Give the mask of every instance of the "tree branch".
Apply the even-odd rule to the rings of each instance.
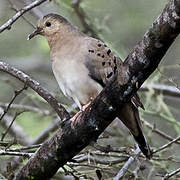
[[[86,17],[84,12],[80,6],[81,0],[72,0],[72,6],[74,9],[74,10],[78,17],[81,23],[84,28],[84,33],[90,33],[92,37],[97,38],[99,38],[97,34],[94,30],[86,21]]]
[[[5,72],[13,76],[21,81],[26,84],[26,86],[30,87],[31,88],[47,101],[53,108],[62,120],[67,119],[69,119],[69,114],[65,109],[64,107],[60,105],[56,99],[44,88],[42,88],[38,82],[32,79],[27,75],[21,71],[11,66],[4,62],[0,62],[0,70]]]
[[[170,146],[174,143],[180,140],[180,136],[178,136],[178,137],[174,139],[166,144],[157,149],[153,151],[153,154],[163,150],[164,149],[168,148]]]
[[[155,92],[162,93],[162,94],[174,97],[180,97],[180,90],[177,88],[173,86],[158,84],[144,84],[141,88],[140,90],[144,91],[148,91],[148,89],[153,89]]]
[[[175,139],[164,132],[159,130],[159,129],[156,128],[148,122],[142,119],[142,121],[146,126],[152,130],[152,132],[154,132],[164,138],[170,141],[174,140]],[[173,143],[180,144],[180,141],[177,141]]]
[[[128,160],[123,166],[116,176],[112,179],[114,180],[118,180],[122,179],[125,174],[127,171],[129,167],[133,162],[135,159],[135,157],[131,156]],[[141,152],[139,148],[137,148],[134,153],[134,156],[138,156],[140,153]]]
[[[14,122],[10,130],[9,129],[9,133],[12,137],[16,138],[17,142],[21,144],[22,145],[28,145],[32,140],[32,138],[26,134],[26,133],[22,127],[15,122]],[[2,121],[1,122],[2,127],[7,128],[8,128],[10,123],[12,122],[13,118],[12,116],[6,115]]]
[[[9,4],[11,5],[11,9],[15,11],[17,13],[19,11],[15,4],[12,3],[11,0],[8,0]],[[31,26],[35,29],[36,28],[33,23],[30,22],[27,18],[22,15],[22,18]]]
[[[157,67],[164,55],[179,33],[180,31],[180,0],[170,0],[161,14],[144,36],[143,40],[137,44],[124,63],[124,71],[116,79],[112,80],[88,108],[74,121],[70,120],[68,121],[64,121],[58,131],[51,139],[47,140],[35,154],[21,170],[17,175],[15,179],[50,179],[57,171],[61,167],[73,158],[78,153],[92,141],[95,141],[104,130],[113,120],[125,102],[126,102],[132,97],[133,93],[137,91],[143,83]],[[119,84],[119,79],[123,75],[127,78],[124,84]],[[40,93],[38,94],[42,95],[44,94]]]
[[[12,24],[18,19],[25,13],[35,7],[38,6],[44,2],[48,0],[35,0],[35,1],[19,10],[16,14],[5,23],[0,27],[0,33],[7,29],[9,29],[7,30],[11,29]]]
[[[39,9],[34,9],[34,8],[29,12],[32,14],[37,18],[39,19],[40,18],[44,15],[43,14]],[[31,3],[31,0],[20,0],[22,1],[27,5]]]
[[[174,171],[170,173],[165,175],[163,179],[163,180],[167,180],[171,177],[179,173],[180,172],[180,168],[179,168]]]
[[[50,115],[50,111],[45,109],[39,109],[39,108],[27,105],[17,104],[11,104],[11,109],[21,110],[26,111],[30,111],[38,113],[46,116]],[[6,110],[9,105],[9,103],[6,103],[0,102],[0,107],[6,108]]]
[[[9,131],[17,117],[22,113],[25,111],[20,111],[22,112],[16,112],[11,122],[8,127],[4,133],[2,133],[1,141],[3,141],[5,137]]]
[[[29,158],[32,154],[33,156],[33,153],[21,152],[13,152],[4,150],[0,150],[0,156],[5,155],[18,156],[28,157]]]
[[[27,89],[26,84],[22,89],[18,90],[16,90],[14,91],[14,95],[12,99],[8,105],[4,110],[4,113],[1,115],[0,120],[1,121],[6,114],[10,108],[12,103],[13,103],[17,96],[21,94],[23,91]]]

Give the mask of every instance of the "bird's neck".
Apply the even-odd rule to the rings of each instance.
[[[84,34],[79,31],[80,30],[75,28],[75,27],[69,27],[63,30],[64,31],[59,31],[52,36],[48,37],[47,38],[51,51],[53,51],[58,48],[59,50],[63,47],[70,43],[71,43],[75,41],[79,38],[84,36]]]

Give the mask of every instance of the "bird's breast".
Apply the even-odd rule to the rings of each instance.
[[[60,88],[65,96],[71,97],[79,107],[80,109],[82,105],[87,104],[90,100],[91,98],[95,98],[99,93],[102,89],[101,85],[99,84],[95,81],[89,76],[89,72],[88,70],[82,61],[80,61],[74,57],[69,58],[71,59],[66,59],[62,58],[53,60],[52,65],[53,72],[58,83]]]

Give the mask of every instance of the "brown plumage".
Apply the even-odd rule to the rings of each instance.
[[[90,98],[95,98],[105,86],[107,82],[111,80],[117,72],[121,78],[122,84],[125,76],[122,72],[123,66],[121,59],[116,56],[104,43],[99,40],[89,37],[82,33],[78,28],[74,26],[70,23],[63,17],[59,15],[53,14],[48,14],[38,21],[37,25],[37,29],[29,36],[29,40],[33,37],[38,34],[45,36],[49,44],[50,48],[50,53],[52,65],[53,72],[60,87],[63,93],[67,96],[73,99],[80,109],[92,99]],[[146,157],[149,158],[151,157],[151,152],[148,144],[142,132],[141,127],[138,110],[138,106],[144,108],[137,94],[134,94],[130,102],[126,103],[120,111],[118,117],[126,126],[132,134],[137,142],[141,150]]]

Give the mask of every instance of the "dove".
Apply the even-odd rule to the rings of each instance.
[[[119,79],[122,85],[127,73],[123,73],[123,63],[121,59],[113,52],[108,48],[106,44],[99,40],[88,36],[82,32],[75,26],[68,21],[67,19],[60,15],[51,13],[45,16],[38,20],[36,28],[28,37],[28,39],[32,39],[35,35],[40,35],[44,36],[47,40],[50,48],[50,56],[52,67],[53,72],[56,79],[60,88],[64,95],[72,99],[77,105],[81,109],[95,98],[102,90],[111,79],[118,73]],[[144,107],[140,100],[140,99],[136,92],[129,102],[125,103],[119,111],[118,117],[129,130],[134,137],[139,146],[142,152],[146,157],[146,158],[150,159],[152,155],[150,148],[144,135],[142,131],[141,124],[139,116],[138,107],[144,108]]]

